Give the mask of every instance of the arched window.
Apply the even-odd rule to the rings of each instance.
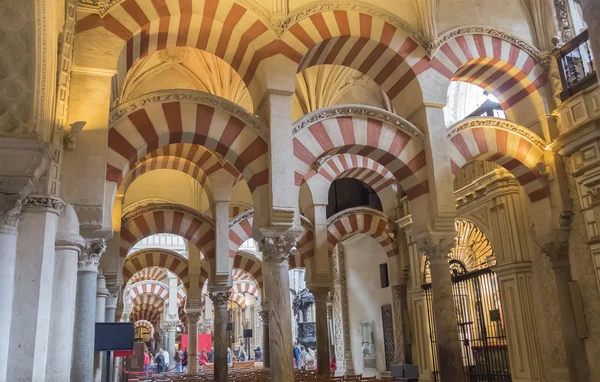
[[[327,218],[335,214],[346,209],[360,206],[364,206],[383,211],[382,204],[376,192],[370,187],[364,183],[356,179],[350,178],[335,179],[329,189],[327,212]]]

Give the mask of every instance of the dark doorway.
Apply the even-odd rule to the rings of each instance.
[[[364,206],[383,211],[381,202],[375,191],[370,187],[364,183],[356,179],[350,178],[344,178],[340,179],[336,179],[331,185],[329,189],[327,212],[328,218],[339,212],[353,207]]]

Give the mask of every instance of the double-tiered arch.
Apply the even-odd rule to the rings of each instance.
[[[150,248],[137,251],[127,256],[123,266],[123,280],[125,285],[135,275],[139,272],[147,269],[160,268],[167,269],[180,278],[187,291],[190,287],[189,278],[188,259],[176,252],[170,250],[155,248]]]

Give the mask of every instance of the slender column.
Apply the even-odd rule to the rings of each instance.
[[[188,373],[193,374],[197,373],[198,369],[198,323],[201,316],[201,311],[187,310],[186,314],[188,326],[187,330],[188,334]]]
[[[329,375],[329,363],[330,359],[329,354],[329,337],[327,315],[327,298],[330,288],[324,287],[316,287],[311,289],[311,293],[313,294],[315,301],[315,314],[317,341],[317,360],[318,374],[325,376]]]
[[[432,297],[438,359],[438,369],[442,382],[464,381],[464,371],[462,361],[462,355],[459,340],[455,306],[453,299],[451,277],[448,262],[448,253],[454,245],[454,238],[438,238],[429,236],[418,241],[419,249],[425,253],[429,260],[432,284]]]
[[[568,367],[571,382],[586,382],[590,380],[589,369],[587,354],[583,340],[581,339],[577,329],[575,314],[569,286],[571,279],[571,270],[568,253],[568,240],[554,242],[543,247],[544,251],[549,255],[553,269],[561,321],[562,336],[565,347]]]
[[[334,255],[333,266],[334,302],[333,310],[335,325],[336,342],[335,346],[336,350],[336,357],[338,374],[354,374],[353,359],[351,348],[351,340],[349,326],[349,318],[348,301],[346,280],[345,257],[345,252],[343,244],[338,244]]]
[[[110,288],[106,299],[105,318],[105,322],[112,323],[116,322],[116,314],[119,292],[112,292]],[[115,353],[111,352],[110,357],[105,357],[105,362],[109,363],[109,365],[103,368],[103,376],[102,380],[105,382],[110,382],[115,380],[116,370],[114,366],[114,354]],[[106,374],[108,370],[108,377]]]
[[[262,340],[263,362],[263,368],[270,368],[271,363],[270,360],[270,352],[269,329],[269,315],[268,302],[263,301],[262,308],[260,315],[262,322]]]
[[[11,331],[11,322],[13,306],[13,295],[15,268],[17,252],[18,224],[21,218],[22,206],[22,198],[17,195],[12,195],[0,194],[0,259],[2,259],[2,265],[0,268],[0,292],[0,336],[3,340],[4,345],[0,347],[0,382],[7,382],[8,360],[9,347],[5,344],[9,343]]]
[[[13,306],[9,352],[9,361],[8,381],[41,381],[45,380],[50,328],[52,293],[54,277],[55,243],[57,229],[58,217],[64,207],[62,200],[46,195],[28,196],[23,203],[23,219],[20,225],[15,269]]]
[[[97,276],[96,302],[95,317],[97,323],[105,322],[106,308],[106,300],[109,293],[108,289],[106,287],[106,279],[100,270]],[[104,359],[107,353],[103,352],[94,352],[94,382],[102,382],[102,374],[104,367]]]
[[[295,239],[284,235],[276,237],[266,237],[261,246],[261,250],[267,261],[269,270],[267,278],[269,298],[269,338],[271,349],[271,374],[273,380],[283,382],[294,382],[294,374],[292,356],[292,328],[291,305],[289,287],[289,266],[288,259],[290,251],[295,244]]]
[[[104,240],[94,240],[92,241],[87,241],[82,251],[79,256],[76,299],[75,322],[74,331],[76,334],[73,338],[73,356],[71,372],[71,379],[73,382],[78,381],[92,381],[94,368],[94,349],[95,315],[96,304],[95,300],[98,269],[99,260],[106,250],[106,244]]]
[[[397,363],[410,363],[412,358],[410,352],[407,335],[408,331],[407,316],[408,312],[407,289],[407,285],[398,285],[393,287],[392,288],[392,302],[394,326],[395,361]]]
[[[174,355],[175,355],[176,335],[177,321],[168,321],[165,323],[167,331],[167,350],[169,354],[169,370],[175,366]]]
[[[72,206],[67,205],[65,211],[59,220],[59,226],[56,241],[56,249],[52,303],[49,343],[46,377],[46,382],[68,382],[70,377],[73,337],[73,328],[75,316],[75,307],[78,257],[84,244],[82,237],[65,231],[69,222],[65,221],[68,216],[76,216]],[[75,219],[74,231],[79,232],[78,223]]]
[[[227,335],[228,313],[227,308],[230,291],[228,287],[222,290],[214,290],[210,291],[210,297],[213,303],[214,313],[214,382],[228,382],[228,371],[227,354],[228,342]]]

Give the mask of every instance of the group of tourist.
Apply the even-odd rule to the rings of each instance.
[[[294,343],[293,351],[294,365],[295,368],[306,370],[309,361],[313,361],[316,369],[316,358],[314,352],[309,348],[308,352],[304,346],[299,344]]]

